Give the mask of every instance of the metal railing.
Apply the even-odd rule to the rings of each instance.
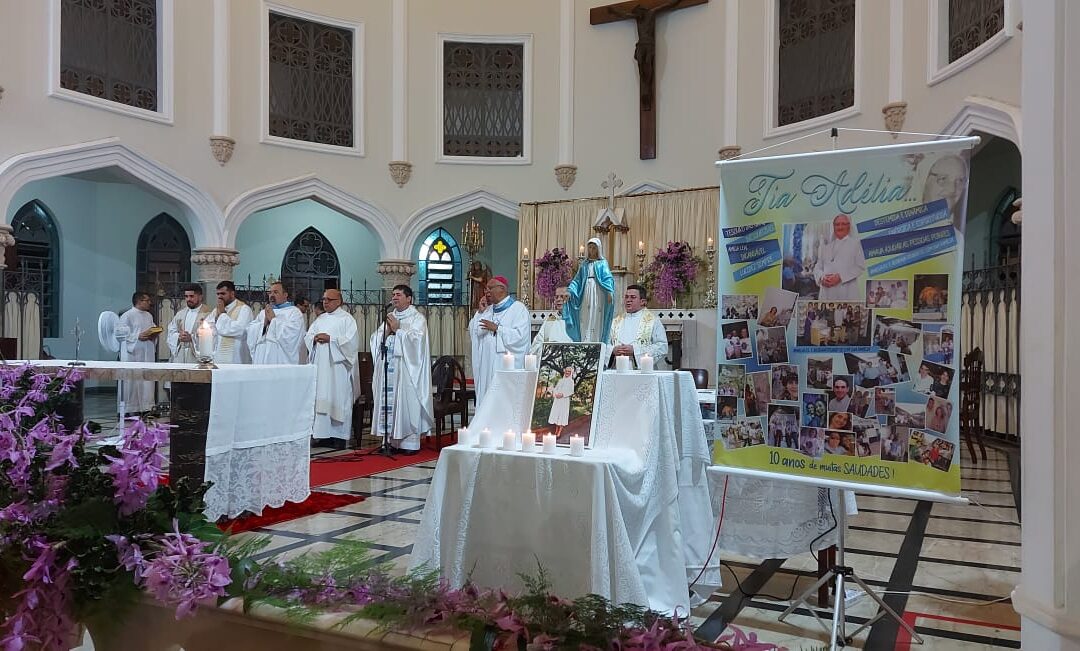
[[[987,435],[1011,442],[1019,442],[1021,388],[1020,365],[1021,346],[1020,331],[1020,263],[1015,263],[968,271],[963,273],[961,320],[961,361],[973,348],[980,348],[985,356],[982,387],[981,421]]]

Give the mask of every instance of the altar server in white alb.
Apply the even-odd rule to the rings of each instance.
[[[359,386],[359,379],[356,374],[360,340],[354,317],[342,305],[342,296],[338,289],[325,289],[322,299],[323,312],[312,324],[305,335],[305,344],[309,354],[309,363],[316,365],[316,389],[314,438],[318,440],[328,440],[332,447],[344,449],[351,433],[352,410]]]
[[[120,326],[126,327],[127,335],[120,345],[124,347],[121,360],[131,362],[156,362],[156,339],[161,331],[154,323],[150,310],[152,303],[150,295],[145,292],[135,292],[132,297],[132,308],[124,312],[120,318]],[[123,398],[126,414],[137,414],[150,411],[155,404],[154,381],[142,381],[128,380],[123,383]]]
[[[566,310],[565,306],[570,296],[568,286],[561,286],[556,289],[551,313],[544,320],[537,334],[533,339],[529,352],[530,354],[539,355],[545,343],[569,343],[573,341],[567,331]]]
[[[380,437],[389,432],[391,447],[407,456],[415,454],[420,450],[421,437],[427,435],[434,424],[432,399],[431,364],[426,318],[412,305],[413,291],[408,285],[397,285],[392,289],[391,300],[394,310],[386,317],[384,325],[372,334],[369,341],[374,361],[374,373],[372,386],[374,398],[373,429]],[[386,378],[384,387],[384,369]]]
[[[530,344],[531,323],[528,309],[509,295],[507,278],[495,275],[487,284],[485,295],[480,301],[479,308],[470,321],[469,328],[472,344],[472,359],[477,405],[481,402],[501,361],[503,355],[508,352],[515,357],[515,368],[523,367],[523,357]]]
[[[199,328],[210,313],[210,308],[203,303],[203,291],[201,286],[197,284],[191,284],[184,287],[184,298],[185,306],[175,314],[169,323],[167,330],[167,341],[170,352],[170,362],[191,364],[196,362],[195,348],[197,348],[197,338]]]
[[[614,358],[620,356],[629,356],[632,360],[632,366],[639,369],[641,356],[647,354],[653,357],[656,369],[660,367],[668,351],[668,346],[666,333],[658,315],[645,307],[648,298],[646,288],[640,284],[628,285],[624,293],[624,306],[625,312],[616,316],[612,324],[610,345],[611,362],[614,366]]]
[[[303,313],[289,301],[288,293],[281,282],[273,282],[268,291],[268,302],[264,310],[248,325],[247,342],[250,348],[253,364],[298,364],[305,330]]]
[[[833,220],[834,239],[822,247],[818,261],[814,268],[814,277],[820,288],[819,299],[824,300],[864,300],[864,283],[860,279],[866,270],[866,264],[861,244],[851,232],[851,221],[849,215],[839,214]]]
[[[247,328],[253,319],[251,307],[236,297],[236,289],[234,283],[226,280],[221,282],[216,286],[217,306],[210,316],[215,334],[214,362],[218,364],[227,363],[252,363],[247,343]]]

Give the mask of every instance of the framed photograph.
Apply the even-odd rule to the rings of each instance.
[[[891,388],[877,387],[874,391],[874,414],[878,416],[895,416],[896,396],[896,390]]]
[[[833,369],[833,357],[807,357],[807,377],[806,382],[807,388],[822,390],[827,390],[831,388]]]
[[[824,394],[818,393],[802,393],[802,411],[803,417],[802,424],[805,427],[816,428],[824,428],[827,423],[827,404],[828,398]]]
[[[758,316],[758,295],[748,294],[730,295],[724,294],[721,299],[721,318],[726,320],[741,319],[757,320]]]
[[[912,354],[912,347],[920,337],[922,330],[922,324],[890,317],[876,316],[874,322],[873,342],[880,350],[895,354],[903,354],[908,355]]]
[[[909,305],[909,280],[866,280],[866,307],[889,309],[907,309]]]
[[[735,420],[737,416],[738,397],[734,396],[718,396],[716,407],[716,419],[722,421],[730,422]]]
[[[797,292],[769,286],[766,291],[760,315],[758,319],[758,327],[764,327],[787,326],[792,317],[794,304],[798,296]]]
[[[554,433],[559,444],[569,445],[569,438],[572,434],[583,436],[587,447],[590,443],[600,367],[601,343],[546,343],[542,349],[535,397],[531,421],[531,429],[536,435]]]
[[[935,321],[942,322],[947,319],[949,274],[915,274],[913,280],[913,288],[914,302],[912,317],[914,321]]]
[[[815,459],[819,459],[823,456],[824,450],[826,431],[825,429],[816,427],[801,427],[799,437],[799,452],[807,456]]]
[[[724,359],[728,361],[752,357],[752,353],[750,348],[749,327],[747,321],[737,321],[737,322],[721,324],[722,340],[719,345],[724,354]]]
[[[908,461],[910,428],[903,426],[898,426],[894,425],[884,426],[879,425],[882,441],[880,455],[881,461],[902,462]]]
[[[873,418],[868,419],[855,417],[853,420],[852,428],[856,436],[856,445],[858,457],[880,457],[881,445],[881,432],[877,419]]]
[[[735,449],[765,444],[765,434],[762,424],[762,418],[740,418],[731,424],[720,423],[716,425],[722,438],[725,449]]]
[[[944,434],[948,427],[952,415],[953,407],[952,403],[946,399],[933,395],[929,397],[926,408],[925,428],[939,434]]]
[[[746,384],[744,390],[744,412],[746,416],[762,416],[766,414],[767,408],[771,400],[771,380],[769,371],[759,371],[746,374]]]
[[[953,364],[954,348],[954,330],[952,325],[946,324],[926,324],[923,328],[923,359],[949,366]]]
[[[786,330],[785,326],[765,327],[758,326],[756,335],[758,354],[758,361],[760,365],[785,364],[789,361],[786,337]]]
[[[944,439],[924,431],[916,430],[910,433],[909,452],[909,461],[917,463],[921,463],[940,471],[947,472],[951,466],[956,445]]]
[[[745,379],[745,366],[741,364],[719,364],[717,372],[717,390],[716,392],[718,396],[740,396]]]
[[[799,390],[799,367],[792,364],[777,364],[772,366],[771,371],[772,382],[771,395],[773,401],[781,401],[796,402],[800,399]]]
[[[797,449],[800,428],[799,421],[799,406],[770,404],[768,411],[768,437],[767,442],[769,446],[793,449]]]

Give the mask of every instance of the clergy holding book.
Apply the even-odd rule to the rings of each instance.
[[[647,289],[638,283],[628,286],[624,294],[624,313],[618,315],[612,323],[610,345],[612,366],[616,357],[625,356],[630,357],[635,368],[640,368],[640,356],[647,354],[652,356],[658,368],[668,351],[667,335],[659,317],[645,306],[647,302]]]
[[[478,310],[470,321],[469,326],[472,348],[472,359],[477,405],[479,405],[504,354],[509,353],[515,358],[515,367],[521,368],[524,361],[523,357],[529,346],[531,327],[529,311],[523,304],[509,296],[508,281],[504,276],[496,276],[488,281],[485,293],[480,302]]]
[[[304,317],[300,310],[289,301],[288,293],[281,282],[273,282],[268,291],[268,303],[258,317],[254,319],[248,327],[247,338],[254,364],[298,364],[305,328]]]
[[[218,364],[227,363],[235,363],[248,364],[252,362],[247,343],[246,330],[253,319],[251,307],[236,297],[236,290],[234,282],[226,280],[221,282],[216,286],[217,306],[210,316],[215,334],[214,362]]]
[[[427,435],[434,424],[429,341],[425,317],[412,305],[413,291],[408,285],[396,285],[391,292],[392,312],[386,316],[384,324],[371,335],[369,343],[374,362],[374,373],[372,387],[374,399],[373,429],[380,437],[387,434],[393,451],[409,456],[419,452],[421,437]],[[384,367],[386,378],[384,387]]]
[[[360,341],[355,319],[343,306],[341,292],[336,289],[325,289],[322,298],[323,313],[312,323],[305,336],[305,342],[309,355],[309,363],[316,365],[316,386],[315,417],[313,438],[317,440],[331,439],[332,448],[344,449],[351,433],[352,410],[359,388],[359,379],[356,374]]]
[[[185,286],[183,291],[185,306],[175,314],[168,324],[167,333],[167,341],[170,352],[170,362],[192,364],[196,362],[197,334],[200,326],[210,313],[210,308],[203,303],[203,290],[200,284],[190,284]]]
[[[124,348],[124,355],[121,359],[130,362],[156,362],[156,349],[155,342],[162,329],[154,324],[153,317],[149,311],[152,305],[151,294],[144,292],[135,292],[132,297],[132,308],[124,312],[120,318],[120,326],[126,326],[128,335],[120,343]],[[154,381],[127,380],[123,383],[124,393],[118,398],[125,403],[126,414],[136,414],[150,411],[155,406]]]
[[[567,285],[556,288],[552,311],[543,322],[530,347],[529,353],[539,356],[545,343],[571,343],[573,340],[568,333],[568,325],[567,302],[569,295]]]

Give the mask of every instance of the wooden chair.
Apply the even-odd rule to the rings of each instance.
[[[450,428],[447,433],[453,433],[453,418],[454,414],[460,414],[462,427],[468,424],[467,405],[467,388],[464,370],[460,363],[452,356],[441,356],[433,363],[431,375],[434,393],[433,400],[433,407],[436,431],[436,444],[441,450],[442,444],[441,438],[446,417],[450,416]]]
[[[374,420],[374,404],[372,383],[374,374],[374,365],[372,353],[367,352],[360,352],[358,356],[358,371],[360,382],[360,394],[353,406],[352,427],[353,435],[358,445],[362,442],[362,438],[365,427],[365,414],[370,414],[369,425],[373,430]]]
[[[693,368],[678,369],[684,371],[691,373],[693,375],[696,386],[699,389],[707,389],[709,386],[709,373],[707,369]]]
[[[984,357],[983,351],[977,347],[965,355],[960,375],[960,434],[966,441],[973,463],[978,463],[972,438],[975,438],[978,443],[983,461],[987,461],[987,454],[983,439],[983,427],[981,422]]]

